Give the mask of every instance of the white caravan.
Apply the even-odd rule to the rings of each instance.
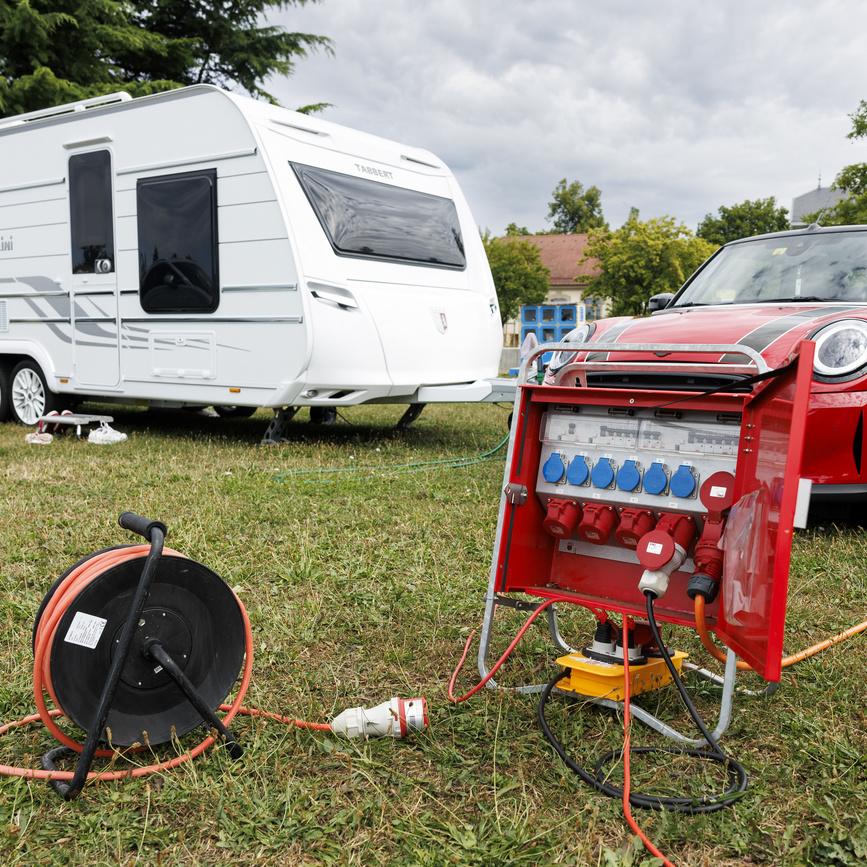
[[[196,86],[135,99],[116,94],[1,120],[0,134],[0,415],[31,424],[47,410],[88,399],[213,406],[242,415],[260,407],[336,407],[370,401],[492,400],[502,340],[498,302],[479,233],[454,176],[434,154],[206,86]]]

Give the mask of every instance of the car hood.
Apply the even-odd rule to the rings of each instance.
[[[776,367],[783,363],[800,340],[810,335],[820,326],[841,318],[867,318],[867,304],[824,303],[820,304],[764,304],[671,309],[646,318],[613,318],[599,321],[590,342],[641,344],[738,344],[749,347],[761,353],[769,367]],[[669,356],[669,360],[682,362],[709,361],[709,356],[685,352]],[[625,353],[616,355],[618,360],[659,360],[651,353]],[[744,359],[732,356],[725,361],[739,362]]]

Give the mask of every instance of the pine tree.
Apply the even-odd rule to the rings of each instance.
[[[243,0],[239,3],[211,0],[0,0],[0,115],[11,115],[124,89],[135,96],[197,83],[211,83],[232,89],[239,88],[256,97],[275,101],[262,85],[269,75],[291,75],[295,61],[316,48],[331,52],[331,44],[327,37],[304,33],[295,33],[261,23],[266,12],[305,4],[308,0]]]

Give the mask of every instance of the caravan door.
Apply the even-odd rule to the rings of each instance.
[[[112,154],[107,148],[73,153],[68,160],[71,255],[70,313],[74,347],[75,380],[77,386],[93,386],[110,389],[118,384],[120,376],[119,353],[119,334],[114,215],[114,176]]]

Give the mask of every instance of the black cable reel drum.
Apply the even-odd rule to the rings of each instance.
[[[124,545],[97,551],[80,560],[57,579],[41,603],[34,622],[33,645],[37,660],[42,653],[43,683],[58,708],[88,735],[73,779],[68,784],[56,781],[52,783],[66,800],[75,797],[82,788],[99,742],[114,747],[157,746],[181,737],[205,723],[219,730],[234,758],[242,754],[239,745],[215,713],[237,682],[249,645],[249,627],[243,607],[225,580],[208,568],[173,551],[162,552],[166,525],[124,512],[118,523],[149,540],[151,550]],[[53,771],[57,758],[72,751],[62,746],[45,755],[42,766]]]

